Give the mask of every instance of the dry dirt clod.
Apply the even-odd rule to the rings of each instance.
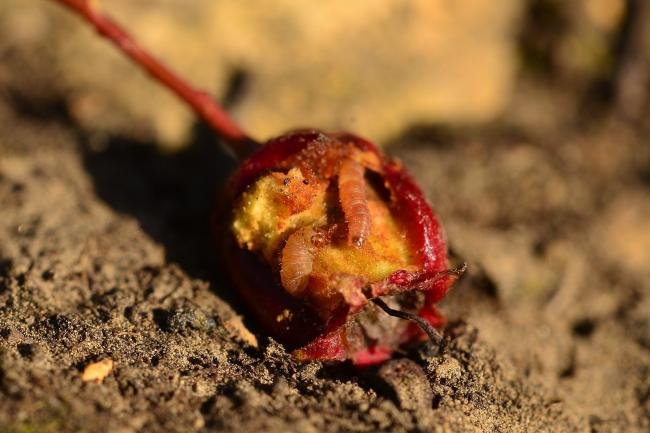
[[[407,410],[415,410],[430,407],[433,398],[433,394],[428,380],[424,372],[421,367],[412,361],[404,358],[390,361],[380,368],[379,373],[379,377],[394,391],[401,408]]]

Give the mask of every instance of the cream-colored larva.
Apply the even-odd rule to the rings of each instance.
[[[295,296],[300,294],[306,288],[313,265],[314,257],[314,248],[310,241],[311,233],[311,229],[307,228],[303,228],[290,235],[281,253],[281,259],[280,274],[282,286],[291,294]]]
[[[365,188],[364,171],[364,167],[353,159],[346,159],[341,164],[338,181],[339,195],[341,206],[345,216],[348,228],[348,241],[358,247],[361,247],[370,232],[371,220]]]

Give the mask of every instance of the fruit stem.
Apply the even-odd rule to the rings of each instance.
[[[136,64],[148,72],[151,76],[173,92],[193,109],[197,115],[201,118],[213,129],[216,134],[227,142],[229,148],[237,157],[242,159],[251,153],[259,144],[245,133],[216,101],[205,92],[194,88],[145,50],[117,23],[105,15],[97,11],[90,0],[54,0],[80,15],[85,21],[94,27],[99,34],[113,43],[116,47]]]

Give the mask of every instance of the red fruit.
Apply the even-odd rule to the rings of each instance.
[[[448,270],[445,236],[437,219],[420,190],[399,162],[388,157],[370,142],[347,133],[329,134],[317,131],[299,131],[272,140],[243,163],[231,179],[230,189],[233,202],[257,180],[273,171],[285,172],[292,167],[304,165],[310,151],[321,156],[315,171],[325,172],[320,179],[342,175],[349,166],[345,154],[357,150],[367,157],[374,156],[378,164],[371,171],[378,175],[385,189],[387,203],[391,214],[405,232],[408,246],[415,257],[415,269],[398,269],[385,278],[365,284],[364,278],[357,278],[361,286],[359,296],[339,296],[344,300],[331,309],[329,303],[324,307],[303,292],[311,289],[305,286],[305,277],[311,270],[314,251],[305,245],[304,237],[298,230],[288,237],[286,244],[299,263],[302,293],[296,297],[293,286],[284,288],[272,264],[237,244],[229,230],[219,232],[226,240],[225,259],[236,288],[263,326],[280,341],[292,348],[295,357],[302,360],[333,360],[352,359],[356,364],[367,365],[385,360],[398,345],[423,336],[417,328],[383,329],[384,334],[398,331],[399,335],[375,335],[374,341],[360,337],[356,315],[370,305],[369,300],[379,297],[402,296],[410,292],[424,292],[424,299],[416,313],[438,325],[440,316],[436,314],[434,304],[441,300],[450,286],[463,270]],[[359,217],[367,220],[375,228],[367,213]],[[358,222],[354,220],[347,224],[352,228]],[[349,278],[344,283],[355,285]]]

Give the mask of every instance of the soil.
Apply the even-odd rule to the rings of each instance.
[[[646,432],[650,430],[650,156],[648,125],[632,125],[607,115],[553,129],[511,128],[506,121],[476,129],[415,128],[395,139],[390,152],[401,158],[419,181],[446,226],[454,262],[468,261],[469,271],[439,307],[447,317],[444,353],[435,356],[425,345],[413,347],[380,367],[358,370],[347,364],[295,363],[281,346],[262,332],[220,273],[209,221],[217,191],[234,165],[209,133],[197,124],[190,145],[175,153],[163,153],[156,144],[85,129],[68,116],[62,97],[37,86],[0,97],[0,432],[210,432],[217,431],[320,432],[458,432],[473,431]],[[82,381],[87,366],[109,359],[114,365],[104,380]]]
[[[358,371],[347,365],[297,364],[282,347],[259,331],[218,273],[208,223],[216,185],[224,180],[231,164],[199,126],[194,144],[178,154],[161,155],[154,146],[112,139],[103,141],[75,127],[68,119],[2,105],[2,159],[0,163],[0,394],[0,427],[7,432],[104,431],[646,431],[650,425],[650,337],[647,257],[648,151],[640,138],[613,122],[549,144],[492,131],[469,135],[431,131],[406,134],[396,152],[416,174],[447,224],[452,249],[458,260],[469,260],[471,270],[440,307],[451,320],[444,330],[448,343],[443,356],[431,356],[421,347],[400,355],[383,367]],[[82,382],[82,371],[89,364],[107,358],[115,365],[103,383]],[[238,322],[240,315],[259,341],[258,347]]]

